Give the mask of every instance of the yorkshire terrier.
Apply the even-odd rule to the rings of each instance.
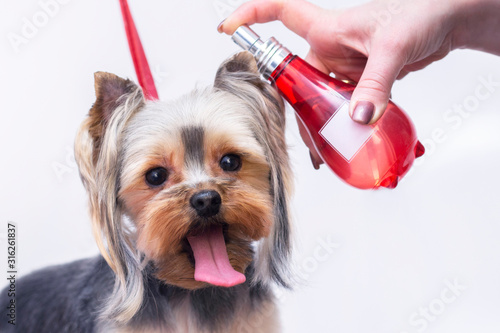
[[[8,324],[4,315],[0,323],[0,332],[105,332],[279,332],[279,322],[272,289],[273,283],[287,287],[289,280],[287,260],[290,252],[289,198],[291,191],[291,174],[285,139],[285,111],[283,102],[273,87],[261,80],[253,57],[247,51],[235,55],[220,66],[213,85],[203,90],[196,90],[173,102],[146,101],[140,87],[130,81],[108,73],[95,73],[96,99],[76,138],[75,153],[82,181],[88,193],[94,235],[102,256],[39,270],[17,281],[16,326]],[[8,305],[4,289],[0,306],[5,310]]]

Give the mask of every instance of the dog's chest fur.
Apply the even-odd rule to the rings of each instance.
[[[273,299],[271,291],[261,285],[251,286],[247,283],[230,288],[213,287],[190,291],[173,286],[164,284],[153,278],[147,278],[147,296],[144,301],[143,307],[129,323],[126,327],[112,327],[108,325],[99,325],[96,331],[104,333],[112,332],[121,333],[171,333],[181,333],[218,332],[222,333],[269,332],[279,332],[279,317]],[[249,279],[253,273],[253,267],[248,268],[246,274]]]
[[[267,332],[279,332],[280,328],[278,312],[273,302],[269,300],[261,303],[260,309],[252,309],[245,307],[237,311],[233,319],[223,318],[229,322],[224,327],[204,330],[199,327],[198,319],[196,313],[191,309],[191,305],[187,302],[173,310],[172,322],[167,326],[155,326],[112,328],[106,325],[101,327],[98,332],[107,333],[196,333],[205,332],[234,333]]]

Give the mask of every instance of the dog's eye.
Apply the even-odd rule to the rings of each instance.
[[[220,167],[225,171],[238,171],[241,167],[241,160],[240,156],[233,154],[230,154],[223,156],[220,161]]]
[[[148,184],[153,186],[157,186],[161,185],[167,180],[168,174],[166,169],[162,167],[158,167],[150,170],[146,173],[145,177]]]

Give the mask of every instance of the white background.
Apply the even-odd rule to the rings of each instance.
[[[279,299],[284,332],[398,333],[403,332],[500,332],[500,130],[500,86],[496,86],[490,96],[473,105],[476,88],[481,87],[480,77],[500,83],[500,58],[473,51],[454,51],[445,59],[394,84],[393,99],[411,115],[427,153],[396,190],[362,191],[345,185],[323,165],[319,172],[312,168],[307,150],[300,140],[291,109],[288,135],[296,183],[296,193],[292,204],[295,222],[295,258],[298,274],[302,279],[294,291],[282,294]],[[21,35],[24,17],[31,22],[42,9],[36,0],[14,1],[1,0],[0,5],[0,168],[0,259],[2,271],[6,271],[6,225],[9,220],[17,224],[19,277],[47,265],[62,263],[96,254],[97,250],[91,235],[86,199],[71,153],[76,130],[94,101],[93,76],[94,71],[106,71],[136,80],[117,1],[69,1],[16,52],[8,39],[9,33]],[[130,5],[151,66],[157,77],[157,88],[162,99],[175,98],[193,88],[210,84],[220,63],[238,50],[229,37],[216,33],[216,25],[242,1],[232,0],[172,0],[168,1],[130,0]],[[254,26],[263,38],[274,36],[298,55],[305,56],[308,48],[305,42],[278,23]],[[444,118],[453,105],[465,105],[472,110],[455,122]],[[343,7],[363,1],[314,1],[325,8]],[[466,287],[454,296],[445,281]],[[430,307],[431,319],[424,319],[418,312]],[[329,241],[335,243],[328,253],[320,245]],[[441,132],[439,142],[432,139],[434,131]]]

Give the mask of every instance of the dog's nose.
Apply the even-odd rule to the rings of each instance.
[[[222,201],[219,193],[213,190],[205,190],[194,194],[191,198],[190,201],[191,206],[195,209],[198,215],[202,217],[210,217],[217,214],[219,211]]]

